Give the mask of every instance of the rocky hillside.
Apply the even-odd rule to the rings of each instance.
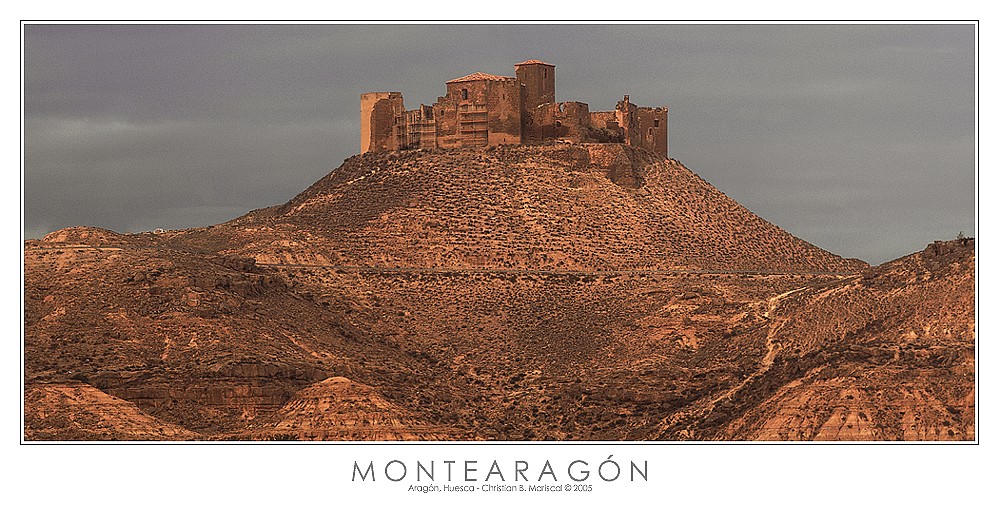
[[[197,438],[198,434],[173,424],[164,422],[142,411],[133,403],[116,398],[87,384],[74,381],[56,383],[32,383],[27,385],[25,393],[25,419],[24,436],[26,440],[188,440]]]
[[[255,212],[224,225],[175,235],[172,243],[252,255],[261,262],[409,268],[466,268],[600,271],[617,270],[727,270],[799,272],[836,272],[856,270],[865,266],[862,261],[846,260],[807,243],[754,215],[675,160],[662,160],[648,152],[618,144],[497,147],[483,150],[371,153],[355,156],[285,205]]]
[[[407,409],[396,405],[379,394],[377,390],[367,385],[360,384],[343,377],[332,377],[301,390],[277,413],[268,420],[263,420],[259,427],[247,433],[249,437],[266,439],[309,440],[441,440],[469,437],[463,431],[447,430],[422,422],[420,417]]]
[[[376,385],[392,383],[390,390],[404,395],[429,387],[446,396],[449,389],[430,374],[406,383],[397,380],[412,376],[415,369],[427,370],[427,366],[402,353],[397,346],[358,332],[339,313],[330,311],[290,289],[292,281],[257,267],[252,259],[205,255],[149,245],[148,237],[119,235],[107,230],[78,228],[53,233],[41,241],[29,241],[25,250],[25,346],[26,418],[44,420],[51,408],[52,386],[80,381],[124,401],[163,423],[179,425],[204,437],[216,437],[249,427],[254,421],[277,411],[298,391],[332,376],[347,376]],[[33,434],[49,434],[43,427]]]
[[[975,440],[975,261],[973,240],[934,242],[923,251],[866,271],[863,275],[824,286],[807,287],[770,300],[766,321],[768,355],[749,381],[710,407],[708,418],[733,419],[712,436],[727,439],[812,440]]]
[[[29,439],[486,440],[774,439],[969,440],[975,438],[975,248],[972,240],[933,243],[923,251],[874,268],[820,250],[759,219],[674,161],[665,161],[622,146],[558,146],[378,154],[355,157],[284,206],[251,212],[238,220],[202,229],[128,235],[76,226],[24,244],[24,438]]]

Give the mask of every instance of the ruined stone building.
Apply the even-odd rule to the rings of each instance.
[[[515,77],[493,75],[479,72],[445,82],[448,91],[432,105],[422,105],[412,110],[405,109],[402,94],[398,92],[370,92],[361,95],[361,152],[443,147],[488,146],[507,144],[528,144],[554,140],[573,142],[615,142],[645,148],[667,158],[667,107],[637,107],[626,94],[613,111],[590,112],[588,104],[580,102],[555,102],[555,66],[534,59],[515,64]]]

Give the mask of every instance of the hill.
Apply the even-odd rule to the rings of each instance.
[[[720,430],[712,435],[726,439],[811,440],[975,440],[975,287],[974,242],[970,240],[931,243],[925,250],[865,271],[862,275],[821,286],[807,287],[769,299],[765,328],[768,353],[750,379],[710,404],[701,416],[717,420]]]
[[[123,236],[104,230],[77,228],[54,233],[37,242],[30,242],[25,252],[25,381],[29,388],[70,381],[83,382],[130,403],[157,419],[184,427],[204,438],[236,431],[280,409],[297,391],[337,374],[381,384],[411,375],[414,369],[426,367],[394,348],[360,333],[340,316],[290,290],[287,282],[277,274],[258,268],[252,259],[206,255],[146,245],[142,237]],[[391,387],[402,392],[435,387],[419,380]],[[26,393],[26,414],[35,409],[35,398]],[[88,239],[101,245],[80,244]]]
[[[25,244],[25,439],[202,439],[581,440],[672,439],[974,439],[975,241],[936,242],[923,251],[874,268],[818,249],[753,215],[676,162],[618,145],[554,146],[368,154],[352,159],[283,206],[259,210],[222,225],[162,233],[125,234],[85,227],[65,229]]]
[[[801,272],[843,272],[865,267],[864,262],[843,259],[794,237],[750,212],[674,160],[663,160],[644,150],[617,144],[591,144],[376,153],[355,156],[286,204],[250,214],[220,226],[173,235],[171,244],[252,255],[260,262],[403,268],[461,268],[601,271],[624,270],[727,270]]]

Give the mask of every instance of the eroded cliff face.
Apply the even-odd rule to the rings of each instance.
[[[719,434],[728,439],[902,440],[975,440],[975,252],[973,240],[932,243],[923,251],[868,270],[860,276],[819,288],[807,288],[789,297],[770,314],[768,344],[774,351],[774,363],[760,374],[760,381],[747,386],[740,398],[760,398]]]
[[[282,409],[248,434],[252,438],[278,440],[428,440],[469,439],[471,435],[452,429],[447,429],[421,421],[420,417],[386,399],[370,386],[354,382],[344,377],[333,377],[300,390]]]
[[[26,440],[186,440],[198,438],[198,434],[176,425],[165,422],[147,414],[132,403],[109,395],[89,385],[74,381],[56,383],[35,383],[27,385],[25,390],[24,435]]]
[[[374,342],[345,321],[341,314],[332,312],[290,288],[294,280],[256,266],[254,259],[193,253],[162,247],[156,237],[126,236],[96,230],[76,229],[25,245],[25,381],[29,389],[74,381],[115,397],[155,419],[186,428],[185,437],[217,437],[250,427],[257,419],[276,412],[300,390],[335,374],[351,374],[368,381],[371,369],[357,370],[368,358],[385,357],[388,365],[378,374],[388,382],[405,375],[417,364],[384,342]],[[45,398],[28,396],[25,411],[45,410]],[[130,438],[134,431],[127,426],[114,437]],[[44,426],[31,434],[48,436]],[[416,381],[411,388],[423,388],[427,384]]]
[[[974,427],[974,241],[938,243],[919,253],[873,268],[820,250],[759,219],[677,163],[622,145],[578,145],[376,154],[355,157],[284,206],[256,211],[231,222],[201,229],[125,235],[86,227],[66,229],[25,244],[25,439],[526,439],[608,440],[641,439],[973,439]]]

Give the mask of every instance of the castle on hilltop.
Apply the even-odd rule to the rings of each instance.
[[[645,148],[667,158],[667,107],[639,107],[629,101],[628,95],[618,102],[614,111],[591,112],[585,102],[555,102],[555,66],[538,60],[528,60],[515,65],[516,77],[500,76],[478,72],[446,82],[447,94],[431,106],[421,105],[413,110],[405,110],[402,94],[398,92],[370,92],[361,94],[360,111],[361,152],[441,147],[488,146],[507,144],[528,144],[551,140],[562,140],[572,142],[615,142]]]

